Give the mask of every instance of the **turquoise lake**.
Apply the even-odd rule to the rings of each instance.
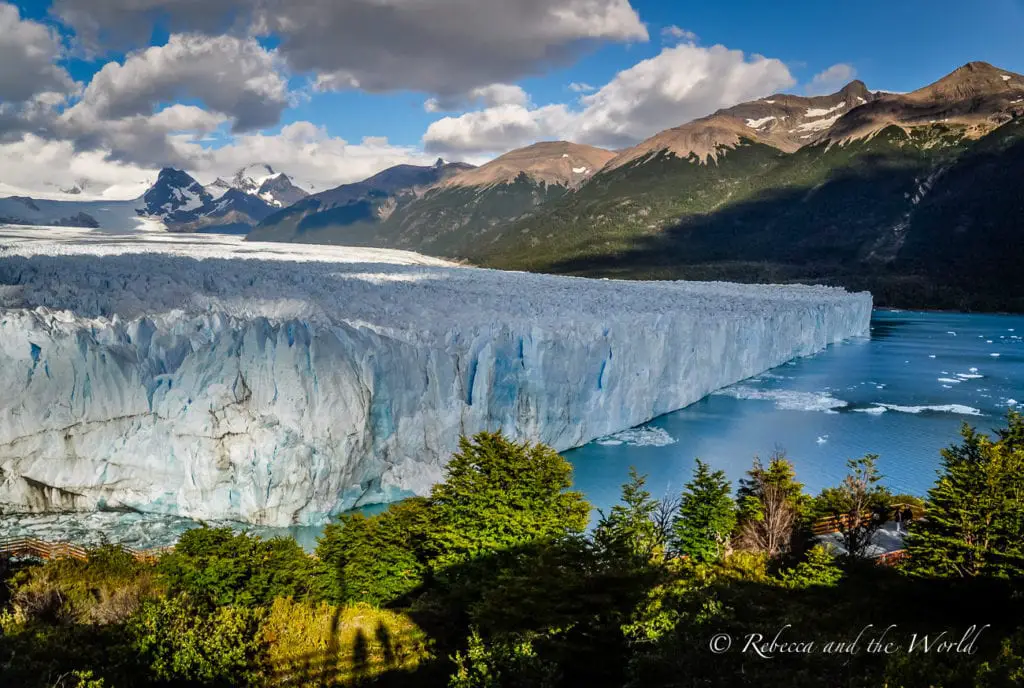
[[[690,476],[697,457],[736,480],[750,467],[754,455],[766,458],[775,451],[784,451],[796,468],[798,478],[812,494],[839,482],[845,476],[847,459],[877,453],[884,482],[894,491],[924,495],[935,479],[942,448],[956,441],[964,421],[985,430],[1000,426],[1005,413],[1019,402],[1024,411],[1024,316],[914,312],[878,310],[873,315],[870,337],[848,340],[814,356],[799,359],[714,394],[686,408],[654,420],[639,428],[564,453],[575,467],[575,484],[597,508],[606,508],[616,502],[631,465],[648,477],[648,487],[655,496],[680,491]]]

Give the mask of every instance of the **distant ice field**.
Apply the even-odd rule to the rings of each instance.
[[[0,226],[0,385],[11,392],[0,397],[0,510],[32,512],[118,508],[193,518],[229,519],[270,526],[316,524],[345,509],[425,493],[440,477],[460,435],[496,429],[563,450],[620,432],[696,401],[711,392],[847,338],[867,334],[871,296],[822,287],[593,280],[477,269],[402,251],[244,242],[240,237],[143,232],[113,235],[93,230]]]

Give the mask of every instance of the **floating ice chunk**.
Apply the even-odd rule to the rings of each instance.
[[[970,373],[978,373],[979,371],[980,370],[976,367],[972,367],[968,369]]]
[[[885,406],[879,405],[863,408],[856,408],[852,410],[859,413],[865,413],[875,415],[879,415],[885,413],[887,409]]]
[[[848,406],[848,402],[834,397],[826,392],[807,392],[788,390],[762,390],[742,385],[737,385],[717,391],[714,395],[729,396],[744,400],[762,400],[775,402],[776,409],[784,410],[811,411],[827,411]]]
[[[932,354],[933,355],[929,355],[930,360],[931,359],[935,359],[936,357],[936,355]]]
[[[954,331],[947,331],[947,334],[954,336],[957,336],[957,333]]]
[[[997,358],[1001,356],[1001,354],[999,353],[991,353],[989,354],[991,357],[995,357]]]
[[[949,384],[956,384],[962,381],[959,379],[944,377],[942,377],[937,379],[939,380],[937,381]]]
[[[816,441],[818,445],[827,443],[829,435],[822,435],[824,436],[819,436]]]
[[[977,379],[981,379],[985,376],[980,374],[975,373],[958,373],[957,377],[964,380]]]
[[[676,443],[677,439],[673,437],[664,429],[643,426],[630,429],[596,440],[597,444],[608,446],[626,445],[640,447],[650,446],[657,447],[667,446]]]
[[[1019,403],[1016,399],[1010,398],[1006,401],[1006,405],[1014,406],[1018,404]]]
[[[968,406],[959,404],[939,405],[907,406],[888,404],[876,404],[887,410],[897,412],[916,414],[928,412],[935,413],[948,413],[960,415],[964,415],[979,416],[983,415],[981,411],[975,408]]]

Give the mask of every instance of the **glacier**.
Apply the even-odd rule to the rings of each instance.
[[[498,429],[520,440],[542,441],[561,451],[628,429],[697,401],[712,392],[844,339],[868,334],[872,296],[828,287],[600,280],[477,269],[402,251],[246,242],[239,237],[148,233],[114,235],[87,229],[0,226],[0,386],[0,512],[124,510],[208,520],[226,519],[273,527],[321,523],[343,510],[429,492],[462,434]]]

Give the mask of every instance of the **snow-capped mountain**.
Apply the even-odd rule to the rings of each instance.
[[[162,219],[169,225],[193,221],[203,213],[204,206],[210,206],[214,200],[210,193],[186,172],[172,168],[163,168],[159,174],[157,181],[142,197],[143,206],[138,209],[138,214]]]
[[[246,231],[273,211],[273,207],[257,195],[249,194],[231,186],[214,196],[209,187],[221,190],[220,179],[204,188],[186,172],[168,167],[161,171],[157,181],[143,197],[143,207],[138,210],[139,215],[161,220],[170,231],[187,232],[217,230]]]
[[[234,188],[245,193],[258,197],[270,205],[279,208],[284,208],[308,196],[308,192],[295,185],[285,173],[277,172],[269,165],[262,163],[248,165],[238,170],[230,183],[218,178],[210,187],[214,186],[223,193],[228,188]]]

